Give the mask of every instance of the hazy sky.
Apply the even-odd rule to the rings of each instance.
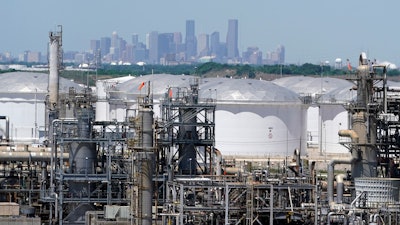
[[[113,30],[130,43],[133,32],[139,34],[140,41],[145,41],[145,34],[152,31],[167,32],[181,32],[185,36],[185,21],[189,19],[195,20],[195,35],[219,31],[221,41],[225,42],[228,23],[228,19],[239,19],[239,52],[243,52],[250,46],[258,46],[263,53],[264,59],[266,51],[273,51],[280,43],[286,47],[286,63],[317,63],[328,60],[333,63],[336,58],[349,59],[355,64],[361,51],[367,52],[368,58],[387,61],[400,65],[400,31],[399,26],[400,16],[400,1],[396,0],[379,1],[343,0],[330,1],[324,0],[210,0],[195,1],[189,0],[85,0],[3,0],[0,4],[0,52],[10,51],[14,56],[26,50],[46,52],[49,31],[55,31],[58,24],[63,26],[63,51],[74,50],[81,51],[89,49],[90,40],[112,35]]]

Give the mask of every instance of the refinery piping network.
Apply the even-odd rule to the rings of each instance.
[[[315,162],[303,157],[298,150],[294,150],[293,157],[283,162],[283,166],[275,168],[271,165],[260,170],[243,168],[224,158],[220,151],[214,147],[215,137],[215,116],[216,100],[211,98],[204,99],[199,96],[199,80],[192,80],[190,86],[185,88],[168,88],[160,104],[161,118],[155,118],[150,82],[145,93],[137,99],[135,112],[126,112],[125,121],[95,121],[95,103],[97,99],[88,87],[80,93],[71,88],[67,94],[59,94],[59,73],[62,68],[62,28],[50,33],[49,54],[49,92],[46,101],[46,127],[47,139],[43,147],[26,146],[25,150],[4,154],[12,144],[7,134],[0,147],[2,152],[0,174],[2,180],[0,192],[0,224],[26,224],[105,225],[109,224],[160,225],[301,225],[391,225],[400,224],[399,190],[400,178],[398,157],[400,152],[400,99],[397,91],[387,87],[386,66],[376,65],[361,52],[357,71],[346,77],[354,83],[353,91],[357,93],[356,98],[344,105],[349,114],[350,128],[339,131],[340,141],[351,153],[351,159],[332,159],[327,165],[325,177],[315,170]],[[348,174],[338,173],[334,166],[345,164],[352,166]],[[319,104],[318,99],[304,104]],[[0,116],[1,120],[8,122],[8,116]]]

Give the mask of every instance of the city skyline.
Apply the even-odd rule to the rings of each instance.
[[[224,41],[228,28],[226,24],[229,19],[237,19],[239,23],[238,46],[240,54],[252,46],[257,46],[263,53],[276,48],[279,44],[283,44],[287,50],[285,62],[290,63],[316,63],[324,61],[334,62],[335,58],[349,59],[353,64],[357,62],[358,55],[362,51],[367,52],[368,56],[379,61],[388,61],[399,65],[400,59],[400,46],[396,45],[399,33],[396,29],[396,16],[400,3],[393,0],[386,1],[385,7],[366,2],[338,0],[334,2],[323,2],[312,0],[305,2],[279,1],[273,2],[269,1],[247,2],[235,1],[214,1],[208,0],[191,2],[172,0],[167,2],[151,0],[147,1],[134,1],[120,0],[115,5],[103,0],[89,0],[73,4],[69,2],[59,0],[55,1],[45,0],[38,2],[23,0],[7,1],[2,6],[2,35],[0,35],[0,52],[11,52],[14,56],[27,50],[46,52],[48,40],[48,32],[54,30],[58,24],[63,26],[63,48],[67,51],[81,51],[88,50],[88,44],[90,40],[109,35],[112,31],[117,31],[120,36],[127,38],[136,33],[142,35],[156,30],[161,33],[185,30],[185,20],[196,20],[196,36],[201,33],[205,33],[211,36],[214,31],[220,31],[220,40]],[[140,41],[144,42],[144,36]]]
[[[194,20],[186,20],[186,29],[182,35],[182,31],[161,33],[157,31],[153,31],[145,35],[146,39],[144,43],[139,41],[139,34],[133,34],[131,38],[131,42],[127,41],[125,37],[120,37],[117,32],[113,32],[111,37],[102,37],[99,39],[90,40],[90,49],[85,53],[77,53],[78,57],[70,58],[65,57],[63,58],[75,63],[84,63],[93,65],[100,63],[124,64],[141,63],[152,64],[173,65],[212,61],[217,63],[240,64],[251,64],[255,65],[268,64],[285,64],[285,49],[283,45],[279,45],[275,51],[268,51],[264,53],[256,46],[247,47],[246,51],[239,53],[238,46],[238,39],[239,21],[235,19],[229,19],[227,24],[228,28],[225,41],[221,41],[219,31],[215,31],[210,35],[205,33],[201,33],[196,36],[196,24]],[[185,37],[183,42],[183,36]]]
[[[256,46],[247,47],[246,51],[239,53],[238,43],[239,23],[238,19],[228,19],[227,24],[228,30],[225,38],[221,41],[219,31],[214,31],[211,35],[204,33],[196,34],[196,24],[194,20],[186,20],[186,30],[184,31],[162,33],[155,31],[145,34],[145,41],[141,43],[139,34],[133,34],[128,38],[119,36],[118,32],[114,31],[110,36],[105,36],[90,40],[89,46],[88,50],[75,51],[67,50],[63,50],[63,61],[69,63],[73,63],[80,66],[86,66],[93,67],[103,64],[117,64],[121,65],[140,64],[144,63],[149,64],[173,65],[211,62],[234,64],[270,65],[275,64],[285,64],[285,49],[283,45],[279,45],[274,51],[269,50],[264,53]],[[0,62],[46,63],[47,59],[46,53],[36,52],[27,50],[15,57],[8,53],[0,53]],[[64,30],[60,24],[55,32],[61,32]]]

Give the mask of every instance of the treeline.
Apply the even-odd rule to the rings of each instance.
[[[321,74],[330,76],[339,75],[343,75],[351,73],[347,68],[336,69],[328,65],[318,65],[307,63],[300,65],[296,65],[292,64],[288,65],[245,65],[239,64],[235,65],[227,64],[222,64],[211,62],[208,63],[191,65],[176,65],[172,66],[154,65],[146,65],[142,66],[134,65],[104,65],[96,71],[100,75],[126,75],[130,74],[134,76],[152,74],[158,74],[162,73],[180,75],[180,74],[203,76],[212,73],[221,73],[222,77],[225,71],[230,71],[237,76],[246,76],[253,79],[258,73],[271,74],[293,75],[316,76]],[[396,69],[387,71],[388,76],[393,76],[400,75],[400,71]]]
[[[136,76],[152,74],[167,74],[180,75],[184,74],[205,77],[230,77],[239,78],[243,77],[250,78],[255,78],[262,77],[266,75],[285,76],[301,75],[306,76],[336,76],[347,75],[351,73],[355,73],[355,67],[352,72],[345,67],[339,69],[326,65],[319,65],[307,63],[300,65],[291,64],[289,65],[263,65],[223,64],[212,62],[207,62],[209,63],[185,65],[172,65],[168,66],[160,65],[145,65],[141,66],[137,65],[102,65],[100,68],[82,71],[70,70],[65,70],[61,71],[61,76],[79,83],[93,85],[97,79],[102,79],[118,77],[130,75],[132,76]],[[400,79],[394,76],[400,76],[400,71],[397,69],[392,69],[387,71],[387,75],[395,79]],[[7,70],[0,70],[0,73],[16,71],[13,69]],[[72,66],[74,65],[64,65],[66,66]],[[27,65],[28,67],[33,65]]]
[[[94,85],[95,80],[125,76],[129,75],[134,76],[153,74],[164,74],[183,75],[181,74],[205,77],[213,77],[217,76],[222,77],[227,77],[242,78],[240,77],[253,78],[262,77],[262,75],[293,76],[293,75],[314,76],[335,76],[348,75],[355,72],[354,67],[352,72],[346,68],[338,69],[328,66],[317,65],[308,63],[301,65],[264,65],[260,66],[252,65],[240,65],[222,64],[211,62],[207,63],[191,65],[176,65],[172,66],[154,65],[145,65],[141,66],[137,65],[104,65],[96,70],[82,71],[62,71],[61,76],[79,83]],[[396,76],[400,75],[400,70],[387,70],[387,76]]]

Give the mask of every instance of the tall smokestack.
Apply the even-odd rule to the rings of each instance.
[[[50,42],[49,45],[49,101],[49,109],[51,110],[55,110],[57,106],[58,102],[59,80],[59,74],[61,58],[62,35],[62,28],[60,24],[58,31],[49,33]]]

